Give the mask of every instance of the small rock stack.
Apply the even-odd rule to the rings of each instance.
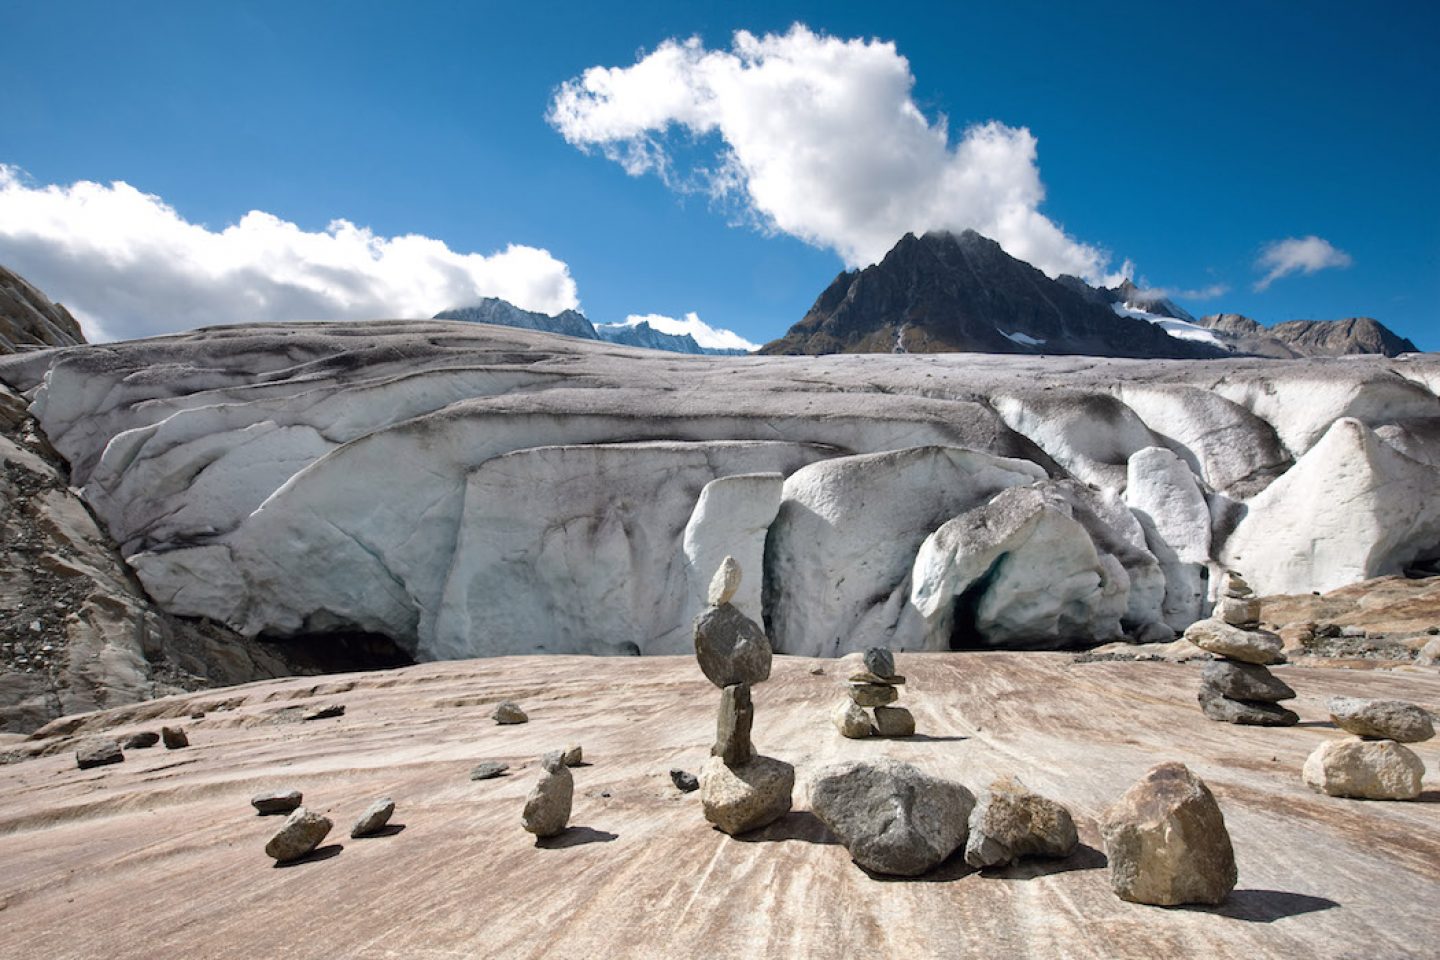
[[[695,650],[702,673],[722,691],[715,744],[699,775],[700,797],[705,818],[725,833],[733,835],[763,827],[789,812],[792,802],[794,767],[782,761],[756,754],[750,736],[753,719],[751,685],[766,680],[770,676],[772,653],[770,644],[761,627],[729,603],[740,586],[742,572],[733,557],[726,557],[712,580],[707,598],[710,606],[695,620]]]
[[[1353,698],[1333,698],[1327,703],[1331,718],[1341,729],[1355,735],[1347,739],[1329,741],[1315,750],[1304,763],[1302,778],[1313,790],[1332,796],[1362,799],[1397,800],[1413,799],[1420,794],[1424,770],[1423,761],[1403,743],[1423,742],[1434,736],[1433,720],[1423,708],[1406,702]]]
[[[1221,597],[1211,618],[1194,623],[1185,631],[1184,638],[1221,659],[1205,665],[1198,699],[1205,716],[1215,721],[1264,726],[1290,726],[1299,722],[1298,714],[1277,704],[1296,697],[1295,691],[1272,674],[1265,665],[1281,661],[1282,642],[1280,637],[1259,628],[1260,603],[1241,576],[1228,571]]]
[[[892,705],[898,698],[898,687],[905,683],[905,678],[896,673],[893,653],[884,647],[872,647],[860,654],[847,655],[841,662],[845,669],[848,698],[836,707],[833,721],[844,737],[856,739],[877,735],[883,737],[904,737],[915,733],[915,718],[908,709]]]

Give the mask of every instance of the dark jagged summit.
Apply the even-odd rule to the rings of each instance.
[[[53,302],[40,291],[14,272],[0,265],[0,354],[16,353],[24,350],[76,345],[86,342],[79,324],[64,306]]]
[[[1218,348],[1180,340],[1147,321],[1119,315],[1089,288],[1050,279],[1032,266],[1005,253],[997,243],[970,230],[960,233],[930,232],[921,237],[906,234],[879,264],[840,274],[820,296],[805,317],[783,337],[761,348],[766,354],[810,354],[890,352],[965,352],[1088,355],[1141,358],[1211,358],[1223,355]]]

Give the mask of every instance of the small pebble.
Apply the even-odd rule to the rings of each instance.
[[[698,778],[693,774],[678,768],[674,768],[669,771],[670,779],[677,789],[685,793],[693,792],[699,789]]]

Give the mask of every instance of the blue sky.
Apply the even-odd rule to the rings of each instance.
[[[946,224],[999,222],[985,195],[927,197],[928,186],[981,170],[1004,190],[1045,189],[1001,242],[1112,276],[1128,259],[1143,285],[1214,297],[1176,296],[1191,312],[1239,311],[1262,321],[1372,315],[1427,349],[1440,349],[1440,121],[1440,14],[1433,3],[1052,4],[316,3],[22,3],[0,0],[0,25],[11,39],[0,67],[6,105],[0,147],[15,205],[0,207],[0,259],[117,337],[213,322],[323,314],[336,298],[287,273],[311,246],[306,237],[340,218],[383,238],[415,235],[440,242],[398,247],[379,277],[348,278],[346,311],[392,305],[401,313],[474,282],[542,307],[575,298],[597,323],[646,314],[698,317],[758,343],[782,334],[841,269],[889,246],[887,227],[941,210]],[[835,69],[868,99],[903,56],[921,121],[906,128],[922,154],[945,117],[949,148],[923,161],[884,155],[876,143],[906,150],[904,138],[838,131],[829,117],[784,113],[785,89],[728,86],[737,29],[756,35],[775,77]],[[703,44],[653,84],[640,77],[602,104],[591,89],[568,125],[547,116],[562,86],[594,67],[625,68],[693,35]],[[166,204],[176,222],[151,217],[133,196],[93,224],[102,199],[55,195],[80,181],[121,182]],[[1257,291],[1267,244],[1314,237],[1326,243],[1300,266]],[[195,274],[182,274],[189,226],[218,234],[254,210],[271,218],[195,259]],[[669,175],[631,174],[612,158],[641,142],[665,151]],[[739,156],[742,180],[717,199],[713,172],[720,146]],[[996,133],[966,161],[967,128],[993,121]],[[134,250],[125,231],[149,229],[169,238]],[[826,46],[826,40],[892,41],[894,49]],[[906,204],[888,220],[873,211],[898,196]],[[512,246],[523,248],[506,261],[472,261]],[[333,271],[356,269],[352,243]],[[875,92],[875,116],[894,105]],[[295,296],[265,295],[267,281]],[[668,138],[646,122],[672,122]],[[755,129],[779,116],[773,135]]]

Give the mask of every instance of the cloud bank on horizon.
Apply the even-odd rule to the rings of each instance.
[[[699,38],[666,41],[628,67],[593,66],[558,88],[546,118],[568,142],[582,149],[596,149],[635,176],[653,172],[673,189],[736,202],[760,227],[789,234],[815,246],[833,249],[852,268],[878,261],[905,232],[971,228],[999,242],[1006,251],[1052,275],[1067,273],[1112,286],[1129,273],[1128,263],[1117,273],[1109,272],[1110,253],[1077,240],[1038,210],[1045,194],[1038,167],[1036,138],[1028,129],[991,121],[969,127],[952,147],[945,117],[929,121],[911,97],[915,80],[907,61],[890,41],[830,38],[797,23],[783,35],[736,32],[730,50],[707,50]],[[694,138],[718,137],[721,144],[712,164],[683,169],[674,147],[679,133]]]
[[[730,330],[715,328],[701,320],[696,312],[692,311],[685,314],[682,319],[659,314],[629,315],[619,326],[635,327],[644,322],[659,332],[671,335],[690,335],[700,347],[716,349],[737,349],[752,351],[759,349],[759,345],[747,340]]]
[[[313,233],[270,213],[254,210],[219,231],[188,221],[160,198],[121,182],[38,186],[28,184],[16,167],[0,164],[0,260],[73,311],[91,342],[149,336],[211,325],[276,321],[429,317],[438,310],[494,295],[523,308],[552,313],[579,306],[576,284],[567,265],[542,248],[514,244],[489,255],[454,252],[442,241],[414,234],[387,238],[340,218]]]
[[[1288,238],[1268,244],[1262,251],[1255,265],[1256,269],[1266,271],[1265,276],[1254,284],[1253,289],[1258,292],[1264,291],[1276,280],[1295,273],[1312,274],[1324,269],[1346,268],[1352,265],[1353,259],[1349,254],[1336,248],[1326,240],[1313,234],[1302,238]]]

